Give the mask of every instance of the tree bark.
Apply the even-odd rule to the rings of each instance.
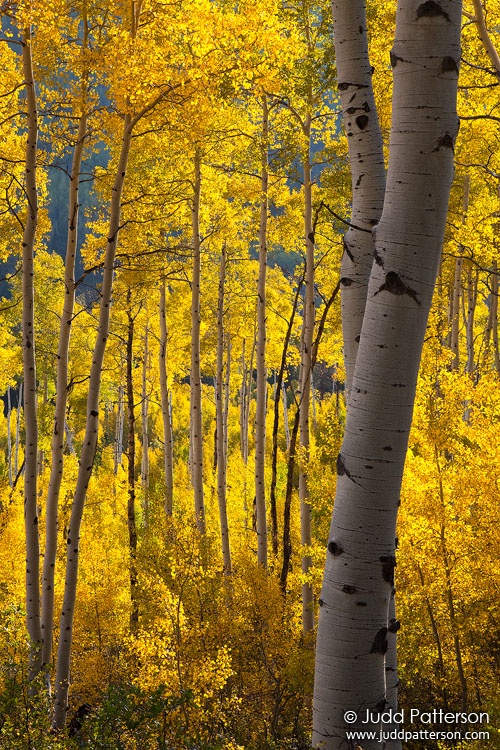
[[[58,650],[53,724],[55,729],[61,729],[65,723],[68,704],[70,661],[78,570],[80,529],[86,495],[94,461],[97,445],[100,384],[104,355],[109,332],[110,307],[114,273],[114,264],[120,224],[121,206],[121,198],[125,178],[133,128],[136,121],[128,114],[125,116],[120,155],[112,192],[109,229],[105,256],[99,315],[98,330],[93,354],[87,400],[87,411],[86,426],[79,468],[66,540],[67,550],[64,597],[60,623],[60,630]]]
[[[315,241],[312,214],[312,204],[311,145],[311,115],[308,114],[303,127],[304,135],[307,140],[307,148],[303,158],[304,196],[304,226],[306,250],[305,277],[305,293],[301,341],[300,392],[299,410],[300,444],[301,451],[299,465],[299,489],[301,524],[301,544],[304,550],[310,549],[312,543],[311,528],[311,508],[309,500],[308,479],[308,467],[310,442],[309,427],[312,363],[312,355],[315,315],[315,284],[314,261]],[[306,580],[312,565],[311,553],[304,551],[301,563],[304,580],[302,584],[302,624],[304,633],[312,631],[314,627],[313,592],[311,583]]]
[[[57,359],[56,388],[56,398],[51,446],[51,468],[46,505],[46,537],[42,579],[42,622],[43,646],[43,665],[50,665],[52,658],[54,615],[54,585],[58,532],[58,510],[60,491],[64,467],[64,450],[66,410],[68,393],[68,363],[71,328],[73,319],[75,295],[75,264],[76,260],[79,206],[79,184],[84,145],[87,129],[87,117],[84,110],[80,117],[77,138],[74,149],[70,183],[67,239],[64,276],[65,282],[65,292],[60,324]]]
[[[200,366],[200,298],[201,266],[200,215],[201,177],[201,154],[197,148],[194,160],[194,187],[192,209],[193,253],[192,301],[191,314],[191,398],[190,405],[191,413],[192,479],[196,524],[200,534],[205,534],[205,515],[203,485],[203,445],[202,422],[202,388]]]
[[[258,549],[258,564],[267,569],[267,529],[265,483],[266,416],[267,377],[266,358],[266,290],[267,244],[268,197],[268,137],[269,131],[267,98],[264,94],[262,101],[261,171],[261,194],[259,244],[259,268],[257,298],[257,345],[256,349],[257,381],[255,428],[255,497],[256,525]]]
[[[40,671],[42,662],[42,636],[40,615],[39,562],[40,556],[38,523],[37,468],[38,446],[37,403],[37,389],[35,355],[34,310],[34,248],[38,218],[37,165],[38,114],[31,51],[31,30],[27,27],[22,33],[22,62],[26,100],[27,128],[25,167],[25,186],[27,209],[22,242],[22,293],[23,297],[22,326],[23,335],[22,340],[24,388],[24,410],[26,437],[24,487],[24,519],[26,539],[26,617],[28,634],[30,639],[30,679],[35,678]]]
[[[391,600],[394,584],[396,518],[422,345],[440,258],[453,170],[453,150],[458,127],[456,97],[460,48],[461,3],[451,0],[420,4],[407,0],[398,4],[395,43],[391,54],[394,76],[393,111],[387,186],[382,217],[375,231],[375,253],[349,401],[344,441],[337,460],[337,487],[328,546],[318,628],[312,746],[326,750],[345,748],[347,730],[378,730],[380,725],[376,718],[361,726],[365,709],[376,711],[387,701],[385,672]],[[360,132],[370,126],[371,111],[353,119],[350,138],[356,143]],[[358,90],[355,76],[343,80],[352,97]],[[349,709],[359,714],[354,724],[347,724],[343,716]],[[375,750],[380,747],[377,740],[363,740],[364,750]]]
[[[137,587],[137,534],[135,502],[136,498],[135,467],[135,424],[133,378],[133,349],[135,322],[135,318],[132,314],[131,307],[131,291],[129,286],[127,293],[127,317],[128,321],[127,330],[126,365],[126,383],[128,428],[127,441],[128,489],[127,516],[127,522],[129,538],[129,555],[130,559],[129,566],[130,594],[131,609],[130,614],[130,632],[135,632],[138,624]]]
[[[143,504],[145,524],[147,525],[148,521],[149,511],[148,493],[149,485],[149,433],[148,428],[149,406],[149,397],[147,387],[147,379],[149,363],[149,327],[147,324],[144,336],[144,346],[142,374],[141,413],[141,442],[142,446],[141,463],[141,484],[143,492]]]
[[[368,282],[373,261],[374,249],[372,229],[379,221],[383,207],[385,184],[385,170],[381,134],[372,86],[372,69],[369,58],[365,4],[363,0],[333,0],[332,6],[334,23],[335,46],[338,86],[341,101],[344,129],[347,134],[352,184],[352,212],[351,225],[344,237],[344,251],[341,264],[341,303],[347,402],[349,397],[365,307]]]
[[[161,402],[164,442],[164,466],[165,488],[165,502],[164,504],[165,512],[168,517],[172,516],[173,508],[173,439],[169,397],[166,358],[167,360],[167,346],[168,338],[166,318],[166,290],[165,280],[163,279],[160,285],[160,305],[159,309],[160,317],[160,339],[159,362]]]
[[[224,416],[224,326],[225,285],[226,267],[226,248],[223,244],[219,267],[219,276],[217,322],[216,390],[216,444],[217,466],[217,490],[224,574],[230,576],[232,569],[226,501],[226,470],[227,460],[225,435],[227,431]]]

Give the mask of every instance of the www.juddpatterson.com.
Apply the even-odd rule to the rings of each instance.
[[[489,715],[485,712],[452,712],[436,709],[425,711],[414,709],[395,711],[390,709],[383,712],[377,712],[368,710],[364,712],[346,711],[344,715],[345,722],[349,724],[364,725],[366,729],[358,729],[346,732],[346,739],[351,740],[375,740],[381,743],[390,739],[411,740],[426,740],[430,739],[443,740],[489,740],[489,732],[484,730],[472,729],[471,725],[489,724]],[[415,725],[432,725],[432,729],[420,728]],[[406,728],[401,727],[406,723]]]

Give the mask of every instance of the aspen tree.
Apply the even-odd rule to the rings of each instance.
[[[27,129],[25,175],[25,186],[27,205],[22,244],[22,254],[23,274],[22,279],[23,311],[22,315],[23,347],[24,407],[26,436],[24,490],[24,512],[26,543],[26,608],[27,628],[31,643],[30,662],[30,679],[34,678],[40,672],[42,661],[42,637],[40,613],[39,564],[40,548],[39,550],[37,478],[38,436],[37,411],[37,389],[35,355],[34,306],[34,250],[38,216],[37,173],[38,114],[33,70],[31,29],[27,25],[22,34],[22,66],[26,98]]]
[[[258,551],[258,563],[266,569],[268,556],[267,547],[267,529],[265,479],[266,431],[267,374],[266,357],[266,285],[267,251],[268,197],[269,174],[268,169],[269,111],[268,106],[267,95],[262,95],[261,169],[261,192],[259,238],[259,269],[257,295],[257,333],[256,356],[257,381],[256,398],[255,431],[255,498],[256,524]]]
[[[160,303],[159,307],[160,323],[160,337],[159,360],[161,402],[164,444],[164,466],[165,488],[165,501],[164,506],[166,515],[171,517],[173,509],[173,440],[167,374],[167,341],[166,302],[166,285],[163,278],[160,284]]]
[[[461,3],[454,0],[431,2],[404,0],[398,5],[395,42],[391,54],[394,84],[388,175],[382,217],[374,228],[375,252],[350,394],[344,441],[337,459],[337,488],[328,545],[318,627],[313,728],[313,747],[335,750],[345,747],[347,729],[378,729],[380,725],[361,725],[362,708],[375,711],[388,703],[386,663],[388,633],[397,630],[397,622],[390,622],[390,603],[394,594],[395,526],[421,350],[440,257],[453,170],[453,150],[458,128],[456,101],[460,48]],[[339,77],[339,89],[350,93],[355,107],[348,137],[355,145],[374,116],[356,97],[366,84],[357,80],[354,68]],[[363,740],[364,750],[379,748],[378,738]],[[350,726],[343,717],[348,709],[360,714]],[[357,36],[365,36],[365,24],[359,19]],[[345,38],[337,27],[337,44],[344,47]],[[401,747],[397,741],[389,743],[391,748]]]

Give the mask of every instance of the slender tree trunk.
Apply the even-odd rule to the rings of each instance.
[[[225,448],[225,435],[227,428],[224,418],[224,317],[226,262],[226,247],[223,245],[220,257],[217,320],[216,394],[216,444],[217,466],[217,489],[224,573],[229,576],[232,571],[226,501],[226,474],[227,456]]]
[[[201,155],[197,149],[194,161],[194,191],[192,207],[193,253],[192,305],[191,310],[191,428],[192,454],[192,481],[194,493],[195,517],[198,530],[201,534],[205,534],[205,516],[203,486],[203,445],[202,422],[202,388],[200,366],[200,298],[201,266],[200,215],[201,175]]]
[[[383,214],[376,228],[375,252],[348,407],[344,441],[337,460],[337,487],[328,545],[317,640],[313,734],[313,746],[325,750],[345,749],[347,730],[379,730],[380,722],[360,723],[367,709],[376,712],[387,700],[385,671],[391,600],[394,584],[396,518],[421,352],[442,247],[453,168],[453,149],[457,132],[456,97],[460,48],[461,4],[453,0],[418,5],[407,0],[398,4],[395,42],[391,56],[394,74],[393,109],[388,176]],[[371,125],[372,112],[354,116],[350,132],[353,141]],[[354,96],[359,90],[353,70],[349,78],[339,77],[339,87]],[[378,738],[363,740],[364,750],[379,750]],[[349,725],[344,718],[346,710],[358,713],[357,721]],[[401,747],[396,741],[390,748]]]
[[[267,529],[265,483],[266,425],[266,392],[267,388],[266,347],[266,290],[267,244],[268,197],[268,134],[269,128],[267,99],[265,94],[262,98],[261,180],[261,195],[259,245],[259,268],[257,298],[257,384],[255,430],[255,496],[256,524],[258,548],[258,564],[267,569]]]
[[[466,372],[472,375],[476,372],[475,353],[474,325],[478,286],[478,272],[474,273],[470,263],[467,268],[467,300],[466,323],[466,341],[467,353]]]
[[[448,699],[446,689],[444,686],[444,680],[446,671],[444,663],[442,646],[436,619],[433,612],[430,602],[426,594],[426,586],[423,572],[419,564],[417,564],[419,578],[422,588],[423,594],[430,623],[438,654],[439,676],[443,682],[442,693],[443,701],[445,710],[448,710]]]
[[[288,414],[288,410],[286,390],[285,381],[283,377],[282,386],[282,391],[283,409],[284,419],[285,439],[287,451],[289,450],[290,446],[290,435]]]
[[[310,443],[309,422],[312,364],[312,355],[315,315],[315,290],[314,257],[315,242],[312,215],[312,180],[310,159],[311,137],[311,115],[307,114],[303,129],[307,142],[307,149],[303,161],[304,185],[304,223],[306,250],[305,279],[305,293],[301,342],[300,391],[299,414],[301,456],[299,463],[299,490],[301,521],[301,542],[303,549],[308,550],[312,545],[311,526],[311,510],[308,486],[308,467]],[[312,585],[307,579],[313,561],[309,551],[302,554],[302,574],[304,580],[302,584],[302,626],[305,633],[312,631],[314,624],[313,595]]]
[[[118,472],[118,467],[122,464],[123,444],[124,420],[124,389],[121,384],[118,389],[117,415],[116,420],[115,450],[114,457],[114,470],[115,476]]]
[[[279,428],[280,395],[284,385],[284,374],[287,358],[288,348],[303,281],[302,278],[297,286],[291,315],[288,323],[282,350],[280,365],[276,382],[274,402],[274,416],[273,421],[272,444],[271,479],[270,492],[270,505],[272,525],[272,539],[273,553],[276,557],[278,553],[278,532],[276,495],[277,475],[278,442]],[[286,431],[288,432],[288,417],[287,412],[285,409]],[[283,390],[284,405],[286,410],[286,395]],[[290,446],[289,434],[288,433],[287,445],[288,450]]]
[[[109,330],[110,307],[114,273],[114,264],[120,224],[121,200],[131,142],[133,127],[136,121],[128,113],[125,117],[120,156],[112,192],[109,227],[104,266],[97,336],[93,354],[87,402],[86,426],[78,474],[66,539],[67,551],[64,597],[60,625],[55,692],[54,717],[54,729],[60,729],[64,726],[68,707],[69,674],[78,570],[80,529],[86,495],[94,461],[97,445],[100,385],[103,361]]]
[[[27,628],[30,641],[30,680],[40,672],[42,661],[42,636],[40,615],[39,562],[40,557],[38,523],[37,468],[38,447],[37,404],[37,391],[35,355],[34,308],[34,248],[38,217],[37,175],[37,162],[38,115],[31,52],[31,31],[28,27],[22,33],[22,62],[26,97],[27,131],[25,170],[25,185],[27,208],[22,245],[23,272],[22,277],[23,310],[22,315],[22,336],[24,392],[24,411],[26,435],[24,489],[24,517],[26,540],[26,612]]]
[[[165,282],[163,279],[160,286],[160,343],[159,360],[160,382],[162,416],[163,424],[164,446],[165,508],[166,515],[171,517],[173,509],[173,438],[169,399],[167,372],[167,345],[168,339],[166,317],[166,293]]]
[[[14,477],[17,477],[18,473],[19,455],[20,436],[21,420],[21,411],[23,400],[24,384],[22,381],[19,385],[18,396],[18,402],[16,416],[15,446],[14,459]],[[24,466],[24,460],[23,463]]]
[[[7,388],[7,457],[8,473],[9,487],[12,488],[13,481],[12,472],[12,442],[11,419],[12,408],[11,399],[11,389],[9,385]]]
[[[385,184],[385,173],[382,140],[372,86],[372,68],[368,54],[368,41],[364,0],[333,0],[332,6],[334,23],[335,45],[338,86],[341,101],[344,129],[347,134],[352,185],[352,211],[351,226],[344,237],[344,251],[341,264],[341,296],[344,357],[346,373],[346,392],[348,400],[354,370],[365,307],[368,283],[374,255],[372,229],[379,222],[383,207]]]
[[[56,388],[56,398],[51,447],[51,468],[46,505],[46,536],[42,583],[42,623],[43,645],[43,665],[49,665],[52,660],[53,630],[54,624],[54,584],[58,534],[58,510],[60,490],[64,467],[64,447],[66,410],[68,393],[68,363],[71,328],[74,310],[75,292],[75,265],[76,259],[79,206],[78,196],[81,165],[87,128],[87,116],[83,111],[79,121],[78,134],[74,150],[70,182],[67,239],[64,277],[65,281],[65,292],[60,324],[57,359]]]
[[[497,263],[495,259],[493,264],[492,283],[492,299],[491,303],[492,317],[492,332],[493,344],[494,364],[496,372],[500,374],[500,356],[498,330],[498,301],[499,289],[498,276]]]
[[[292,428],[289,453],[289,457],[287,467],[287,475],[283,521],[283,559],[280,577],[280,585],[283,595],[286,596],[287,590],[287,578],[290,568],[290,564],[292,553],[292,548],[290,528],[291,510],[291,506],[293,491],[293,485],[297,439],[299,432],[300,412],[297,408]]]
[[[453,287],[450,302],[451,335],[450,342],[450,346],[452,353],[451,371],[458,371],[460,366],[459,336],[460,318],[460,303],[462,290],[461,285],[461,279],[463,260],[461,257],[456,259]]]
[[[128,471],[128,488],[127,521],[129,537],[129,552],[130,558],[129,569],[131,612],[130,613],[130,628],[132,632],[136,631],[138,623],[137,588],[137,534],[135,502],[136,498],[135,485],[135,424],[133,378],[133,350],[135,319],[131,311],[131,291],[129,286],[127,294],[127,302],[128,306],[127,313],[128,322],[127,331],[126,368],[126,385],[128,426],[127,449]]]
[[[142,445],[141,464],[141,484],[143,491],[143,502],[145,523],[148,524],[149,508],[148,496],[149,484],[149,439],[148,428],[149,406],[149,399],[147,387],[147,379],[149,363],[149,326],[146,325],[144,340],[144,348],[142,374],[141,413],[141,441]]]

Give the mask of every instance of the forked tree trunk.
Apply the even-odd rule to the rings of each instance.
[[[167,373],[167,344],[168,340],[166,316],[166,289],[165,280],[163,279],[160,285],[160,305],[159,309],[160,317],[160,338],[159,361],[161,403],[163,427],[164,443],[164,466],[165,488],[165,501],[164,505],[166,516],[171,517],[173,510],[173,439]]]
[[[368,54],[368,42],[364,0],[333,0],[332,6],[334,22],[336,65],[344,128],[347,133],[352,186],[352,206],[351,225],[344,237],[344,251],[341,264],[341,300],[344,358],[346,374],[346,392],[348,401],[357,353],[366,300],[367,288],[374,255],[372,229],[379,221],[383,207],[385,184],[385,170],[381,134],[372,86],[372,69]]]
[[[97,446],[100,386],[103,361],[109,330],[110,307],[114,273],[114,264],[120,224],[121,200],[131,142],[133,127],[137,119],[133,120],[128,113],[125,117],[120,155],[113,187],[110,214],[110,220],[104,266],[97,336],[93,354],[87,400],[87,412],[85,433],[81,454],[78,474],[66,539],[67,552],[64,596],[60,624],[55,691],[54,716],[54,729],[61,729],[65,723],[68,704],[70,661],[78,571],[80,530],[87,490],[91,475]]]
[[[190,402],[192,461],[191,465],[196,525],[200,534],[205,534],[205,516],[203,482],[203,445],[202,422],[202,389],[200,365],[200,297],[201,269],[200,210],[201,180],[201,155],[197,149],[194,161],[194,189],[192,207],[193,253],[192,299],[191,314],[191,372],[190,376],[191,398]]]
[[[267,569],[267,529],[265,483],[266,416],[267,377],[266,356],[266,290],[267,244],[268,197],[268,140],[269,128],[267,99],[265,94],[262,98],[261,172],[261,195],[259,241],[259,268],[257,298],[257,346],[256,350],[257,380],[255,430],[255,501],[258,554],[258,564]]]
[[[347,730],[380,730],[380,721],[360,723],[367,711],[386,705],[387,689],[385,669],[389,630],[398,626],[389,619],[394,583],[396,518],[421,352],[440,257],[453,172],[453,150],[457,132],[456,97],[460,49],[461,4],[455,0],[432,2],[405,0],[398,4],[395,41],[391,56],[394,73],[393,107],[388,176],[383,213],[375,232],[375,253],[349,402],[344,441],[337,460],[337,486],[321,600],[317,645],[312,746],[326,750],[345,748]],[[355,143],[360,132],[370,127],[371,111],[353,117],[350,137]],[[352,96],[359,91],[355,75],[339,81]],[[378,739],[363,739],[364,750],[380,750]],[[349,725],[344,718],[346,710],[358,714],[357,720]],[[396,740],[386,743],[390,749],[402,746]]]
[[[78,196],[81,165],[87,128],[87,117],[84,111],[80,118],[77,138],[73,154],[73,161],[70,179],[68,223],[64,278],[65,282],[65,292],[60,324],[57,359],[56,388],[56,398],[51,448],[51,468],[46,505],[46,537],[42,584],[42,622],[43,644],[43,665],[49,665],[52,660],[52,653],[54,618],[54,586],[58,533],[58,514],[59,498],[64,466],[64,449],[68,387],[68,363],[71,328],[73,319],[75,296],[75,264],[76,260],[79,204]]]
[[[27,206],[22,245],[22,293],[23,297],[22,326],[23,375],[24,379],[24,408],[26,439],[25,446],[24,503],[24,519],[26,539],[26,614],[27,628],[30,641],[30,680],[40,672],[42,661],[42,636],[40,616],[39,562],[40,558],[38,523],[37,470],[38,447],[37,404],[37,389],[35,357],[34,306],[34,248],[38,217],[37,175],[37,162],[38,115],[31,52],[31,31],[28,27],[22,33],[22,63],[26,99],[27,131],[25,166],[25,187]]]
[[[224,574],[229,576],[232,571],[227,512],[226,503],[226,468],[227,456],[225,447],[226,443],[225,437],[227,429],[224,418],[224,311],[226,264],[226,248],[224,244],[221,252],[219,278],[217,320],[217,344],[216,367],[216,447],[217,469],[217,490]]]

